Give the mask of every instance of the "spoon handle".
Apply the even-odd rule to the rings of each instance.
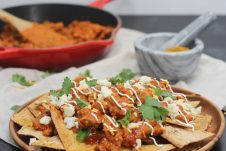
[[[210,12],[208,12],[200,16],[188,25],[173,37],[160,47],[159,50],[166,50],[164,49],[171,48],[177,46],[185,46],[191,42],[192,40],[196,38],[198,34],[206,28],[209,24],[215,20],[216,20],[217,16],[214,14]]]

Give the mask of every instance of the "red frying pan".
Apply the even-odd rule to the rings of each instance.
[[[41,70],[60,71],[69,67],[74,66],[78,67],[95,61],[102,58],[109,48],[113,43],[115,35],[121,26],[121,21],[119,17],[101,9],[106,4],[112,0],[97,0],[87,6],[78,5],[60,4],[44,4],[28,5],[13,7],[5,9],[7,11],[21,18],[29,20],[38,22],[42,22],[47,20],[55,22],[57,21],[61,21],[67,24],[74,20],[86,20],[94,22],[100,24],[104,25],[108,25],[114,27],[111,37],[105,40],[91,41],[79,44],[68,46],[57,47],[40,49],[16,48],[0,48],[0,66],[5,67],[16,67],[33,68]],[[0,22],[0,29],[3,27],[4,23]]]

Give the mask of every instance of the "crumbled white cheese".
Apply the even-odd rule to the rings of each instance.
[[[179,111],[179,107],[175,104],[177,103],[170,103],[172,104],[168,104],[168,109],[169,113],[167,114],[172,118],[170,119],[175,119],[176,116],[180,114]]]
[[[141,90],[145,89],[145,87],[139,83],[136,83],[132,86],[134,86]]]
[[[29,143],[29,145],[33,145],[31,144],[36,141],[38,140],[35,138],[30,138]]]
[[[53,104],[59,107],[60,107],[64,104],[72,99],[72,95],[70,94],[67,95],[66,94],[62,95],[59,99],[59,100],[54,97],[55,96],[50,96],[52,97],[51,102]]]
[[[64,120],[65,125],[66,123],[66,128],[71,129],[72,127],[76,127],[77,128],[78,127],[78,123],[76,119],[76,117],[65,117]]]
[[[45,116],[47,115],[44,116],[39,120],[40,124],[47,125],[51,122],[51,117],[49,116]]]
[[[99,79],[98,81],[97,79],[97,84],[103,86],[111,86],[111,82],[107,81],[109,80],[103,79]]]
[[[65,116],[70,117],[74,115],[75,114],[75,110],[73,105],[69,104],[67,104],[64,108],[63,107],[64,111]]]
[[[127,88],[131,88],[131,86],[129,82],[127,80],[124,84],[124,87]]]
[[[142,144],[141,139],[136,139],[136,145],[135,149],[138,150],[139,150],[139,147],[140,149]]]
[[[79,89],[81,90],[89,88],[89,87],[86,82],[87,81],[83,80],[79,82]]]
[[[112,92],[109,88],[105,86],[101,86],[101,93],[104,98],[109,97],[110,96]]]
[[[142,125],[143,122],[138,122],[136,123],[129,123],[128,128],[128,129],[132,129],[137,128],[141,125]]]
[[[139,79],[139,81],[143,84],[151,82],[151,78],[147,76],[141,76]]]

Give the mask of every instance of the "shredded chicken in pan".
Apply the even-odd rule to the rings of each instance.
[[[90,22],[91,21],[79,21],[73,20],[70,24],[66,26],[61,22],[55,22],[57,23],[47,21],[43,23],[43,25],[70,39],[74,41],[74,44],[76,44],[89,41],[98,40],[103,40],[109,38],[112,32],[113,28],[109,26],[105,26]],[[34,44],[23,38],[14,28],[9,25],[5,25],[3,29],[0,33],[0,47],[9,47],[30,48],[42,48],[41,46],[37,46]],[[42,35],[45,36],[49,36],[47,35]]]

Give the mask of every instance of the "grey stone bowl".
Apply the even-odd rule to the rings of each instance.
[[[164,32],[160,33],[153,33],[142,36],[135,40],[134,45],[135,47],[137,60],[140,68],[141,73],[147,75],[158,78],[162,78],[167,79],[173,81],[183,80],[187,79],[193,74],[197,67],[203,50],[204,46],[203,42],[199,39],[195,39],[190,45],[189,43],[189,48],[192,48],[188,51],[182,52],[165,52],[157,50],[161,45],[174,35],[176,34],[174,33],[167,33]]]

